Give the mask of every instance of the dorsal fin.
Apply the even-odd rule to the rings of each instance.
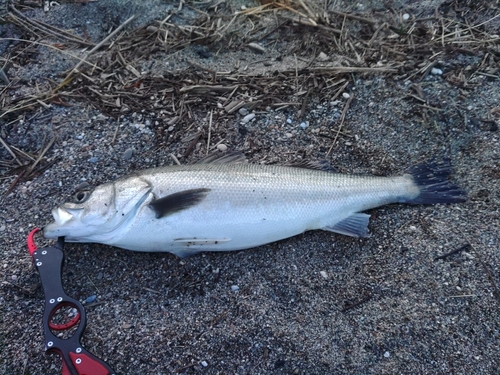
[[[300,168],[311,169],[315,170],[319,170],[332,173],[338,173],[338,171],[333,167],[330,164],[327,160],[323,159],[317,161],[303,160],[287,164],[285,165],[289,167]]]
[[[216,152],[212,153],[201,159],[194,164],[238,164],[247,162],[245,155],[240,151],[232,151],[221,155],[220,153]]]

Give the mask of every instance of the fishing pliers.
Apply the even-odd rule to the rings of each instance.
[[[62,358],[62,375],[115,375],[114,371],[103,361],[87,351],[81,346],[80,341],[86,325],[86,317],[83,305],[77,300],[66,295],[62,286],[62,270],[64,255],[64,237],[59,237],[56,245],[38,249],[34,241],[34,234],[40,230],[36,227],[28,236],[28,248],[40,276],[45,297],[45,309],[43,317],[43,323],[45,338],[45,349],[47,353],[56,351]]]

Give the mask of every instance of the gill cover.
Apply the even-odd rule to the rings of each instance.
[[[151,185],[146,181],[139,177],[131,177],[133,178],[119,179],[114,182],[114,201],[116,213],[123,217],[124,216],[128,216],[131,212],[136,210],[145,200],[148,194],[152,189]]]

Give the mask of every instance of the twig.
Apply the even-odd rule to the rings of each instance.
[[[181,164],[177,158],[173,153],[170,153],[169,155],[173,160],[175,164],[180,165],[181,165]]]
[[[187,148],[183,155],[184,158],[188,157],[192,151],[199,140],[202,134],[200,133],[198,133],[193,139]]]
[[[17,10],[14,5],[10,5],[9,9],[16,14],[8,12],[13,21],[21,26],[26,28],[28,31],[33,32],[33,28],[38,29],[50,35],[64,39],[68,41],[76,43],[87,46],[94,46],[94,43],[89,42],[84,40],[79,37],[50,25],[44,23],[40,21],[33,20],[27,17]],[[30,25],[32,27],[27,27],[19,20],[22,20]]]
[[[297,14],[307,20],[311,25],[312,26],[318,26],[318,24],[312,18],[308,17],[302,13],[284,4],[279,3],[275,3],[276,6],[286,9],[296,14]]]
[[[444,259],[450,256],[458,253],[467,249],[471,247],[472,246],[468,243],[467,243],[458,248],[451,251],[442,255],[438,256],[433,259],[436,261],[442,259]]]
[[[342,309],[341,312],[345,312],[359,306],[364,303],[368,302],[372,297],[373,296],[369,295],[358,301],[347,306]]]
[[[112,38],[130,22],[135,18],[135,15],[133,15],[124,22],[105,38],[100,42],[86,54],[85,59],[86,59],[96,51],[100,48]],[[81,60],[72,70],[66,77],[63,81],[64,82],[70,78],[77,70],[82,64]],[[54,90],[54,91],[58,91],[59,87]]]
[[[11,190],[12,191],[16,185],[24,175],[27,172],[24,170],[22,171],[21,171],[14,181],[13,181],[9,187],[3,195],[3,197],[5,197],[10,194]]]
[[[342,128],[346,115],[348,109],[352,101],[354,96],[352,95],[351,95],[345,105],[340,119],[340,123],[336,134],[331,146],[327,153],[325,157],[327,158],[330,156],[334,146],[335,145]]]
[[[52,146],[56,139],[54,136],[49,142],[48,144],[39,155],[35,162],[30,166],[28,170],[28,174],[30,174],[34,169],[37,164],[38,164],[45,154],[50,148]]]
[[[7,144],[2,138],[0,135],[0,142],[17,162],[20,165],[18,166],[23,166],[23,164],[21,162]]]
[[[307,106],[308,101],[311,91],[312,93],[312,88],[309,88],[305,97],[303,101],[299,115],[300,120],[301,119],[304,117]]]
[[[207,144],[207,148],[206,152],[208,156],[209,150],[209,149],[211,137],[212,122],[213,110],[210,111],[209,128]]]
[[[111,144],[114,144],[115,143],[119,128],[120,124],[119,121],[116,126],[115,131],[113,135],[113,137],[111,141]]]
[[[330,101],[334,101],[344,90],[348,85],[349,83],[349,81],[346,81],[337,91],[334,95],[330,100]]]
[[[389,67],[335,67],[319,67],[309,68],[313,72],[319,72],[342,73],[357,73],[355,72],[364,73],[390,72],[397,72],[397,69]]]
[[[298,0],[299,4],[304,8],[312,20],[316,18],[314,14],[305,3],[303,0]]]

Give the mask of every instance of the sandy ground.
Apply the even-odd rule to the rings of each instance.
[[[497,45],[472,55],[459,52],[443,53],[435,61],[444,74],[426,74],[421,82],[409,74],[348,74],[349,84],[335,100],[331,98],[339,86],[310,97],[304,118],[299,118],[301,106],[256,108],[254,119],[245,124],[239,111],[227,116],[214,102],[210,149],[219,144],[245,152],[251,162],[281,163],[302,158],[314,160],[323,159],[333,145],[329,161],[343,173],[398,174],[414,164],[433,157],[450,159],[454,169],[453,178],[470,196],[464,204],[428,206],[393,205],[371,210],[370,238],[358,240],[318,230],[254,249],[234,253],[202,254],[184,260],[167,253],[138,253],[96,244],[68,244],[63,279],[66,293],[82,301],[95,296],[95,301],[87,304],[88,325],[82,342],[85,348],[108,362],[117,374],[269,374],[498,374],[500,363],[500,235],[500,140],[498,110],[500,99],[499,71],[469,76],[467,87],[453,85],[446,73],[480,68],[488,52],[493,65],[499,65]],[[206,154],[210,117],[205,103],[193,104],[190,118],[170,129],[169,118],[150,108],[142,112],[105,113],[82,99],[67,97],[68,106],[41,106],[0,118],[1,136],[8,144],[36,157],[54,136],[55,140],[42,162],[48,168],[27,181],[21,179],[1,201],[0,212],[0,312],[0,374],[56,374],[61,372],[57,355],[45,355],[41,320],[45,301],[38,277],[24,243],[28,232],[51,221],[51,209],[66,199],[83,180],[96,185],[141,168],[173,164],[172,153],[183,163],[191,163]],[[28,16],[83,34],[82,27],[96,43],[134,12],[143,14],[132,27],[138,27],[179,7],[156,1],[143,6],[102,0],[85,5],[63,4],[45,13],[41,10],[25,11]],[[219,72],[239,66],[248,74],[263,75],[308,63],[287,54],[295,41],[285,40],[261,55],[247,48],[212,51],[212,56],[202,59],[197,45],[187,46],[174,53],[154,55],[150,75],[186,69],[188,61]],[[9,98],[49,86],[48,79],[59,82],[76,60],[35,45],[31,61],[15,62],[8,75],[22,79],[7,91]],[[331,1],[330,9],[354,11],[365,17],[389,13],[432,14],[442,2],[388,2],[385,7],[363,0],[354,7]],[[13,157],[1,147],[1,191],[6,193],[17,177]],[[15,25],[0,24],[2,38],[25,38],[30,36]],[[200,13],[186,7],[174,21],[188,26]],[[204,133],[188,157],[182,157],[192,140],[185,137],[198,132]],[[12,41],[0,40],[3,57],[17,45]],[[414,82],[419,84],[425,101],[415,100]],[[350,105],[339,134],[340,115],[351,97]],[[466,245],[470,246],[442,259],[435,258]],[[241,4],[229,2],[226,12],[240,9]],[[499,18],[488,26],[498,34]],[[148,65],[146,58],[137,67]]]

